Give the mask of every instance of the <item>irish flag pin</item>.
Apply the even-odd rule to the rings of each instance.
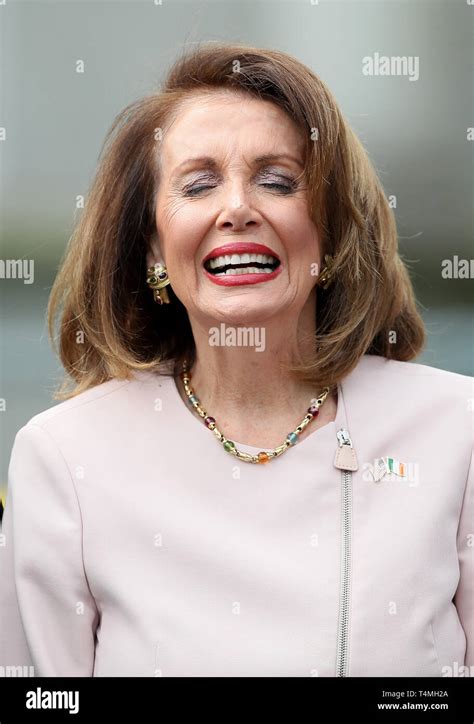
[[[405,477],[407,468],[406,464],[395,459],[390,457],[386,458],[387,465],[389,472],[401,477]]]
[[[392,473],[401,477],[406,477],[407,465],[391,457],[385,456],[377,459],[372,470],[372,474],[375,482],[379,482],[386,473]]]

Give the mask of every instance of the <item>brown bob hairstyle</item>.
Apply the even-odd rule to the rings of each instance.
[[[72,234],[49,298],[48,325],[54,348],[58,342],[53,332],[59,315],[58,352],[67,374],[55,396],[64,400],[112,378],[130,379],[134,370],[152,370],[162,373],[170,362],[173,373],[184,357],[194,363],[195,347],[187,310],[168,285],[171,304],[157,305],[146,283],[146,255],[152,235],[157,231],[154,216],[156,192],[159,184],[159,148],[167,126],[193,94],[235,90],[275,103],[295,121],[305,140],[305,166],[310,214],[320,233],[321,259],[328,253],[334,257],[333,283],[326,289],[317,287],[314,357],[290,368],[298,378],[333,387],[350,372],[364,353],[405,361],[415,358],[425,344],[425,329],[417,306],[408,272],[399,255],[395,218],[367,153],[343,117],[332,94],[316,74],[299,61],[283,52],[227,43],[207,41],[183,52],[170,70],[161,89],[128,105],[115,119],[105,140],[83,213]]]

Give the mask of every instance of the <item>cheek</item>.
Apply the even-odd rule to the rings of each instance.
[[[311,219],[305,215],[299,214],[290,215],[288,214],[280,219],[274,227],[286,248],[287,253],[289,257],[302,256],[308,259],[310,258],[316,260],[319,249],[319,239],[317,230]]]
[[[170,266],[178,259],[188,260],[193,257],[206,232],[207,226],[202,213],[188,204],[170,203],[164,208],[158,210],[156,223],[162,250],[167,259]]]

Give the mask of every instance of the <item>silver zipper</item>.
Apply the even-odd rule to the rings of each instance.
[[[341,568],[337,644],[336,677],[348,677],[349,665],[349,627],[351,580],[351,533],[352,511],[352,472],[348,470],[341,470],[341,524]],[[342,429],[336,433],[340,446],[347,445],[352,446],[352,442],[347,430]]]

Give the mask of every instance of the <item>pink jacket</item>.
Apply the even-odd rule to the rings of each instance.
[[[416,364],[365,355],[340,385],[336,419],[308,435],[285,454],[265,465],[246,464],[225,452],[216,438],[184,404],[171,377],[139,372],[131,381],[112,380],[34,416],[17,434],[12,452],[0,558],[0,662],[6,676],[18,672],[43,676],[455,676],[474,675],[474,487],[472,378]],[[237,444],[246,452],[258,452],[257,447]]]

